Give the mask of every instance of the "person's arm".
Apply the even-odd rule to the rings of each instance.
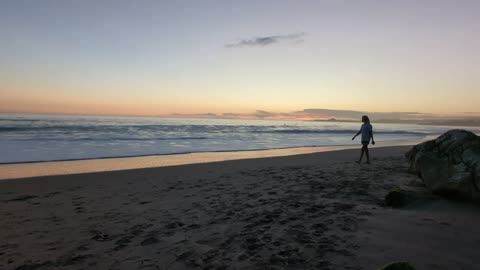
[[[371,129],[370,132],[372,143],[374,146],[375,144],[375,143],[373,135],[373,129]]]
[[[352,137],[352,141],[353,140],[360,134],[361,134],[361,129]]]

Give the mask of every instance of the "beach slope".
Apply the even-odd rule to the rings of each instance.
[[[354,163],[359,150],[346,150],[280,157],[240,160],[133,170],[41,177],[0,181],[0,240],[0,269],[374,269],[393,261],[409,261],[419,269],[479,269],[478,250],[480,238],[480,206],[456,203],[428,195],[404,208],[396,209],[385,206],[384,197],[390,190],[399,187],[421,194],[428,194],[418,177],[408,172],[408,165],[403,156],[409,146],[371,148],[372,165]]]

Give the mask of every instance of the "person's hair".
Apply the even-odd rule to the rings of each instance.
[[[362,118],[362,122],[366,123],[370,123],[369,117],[367,115],[363,115]]]

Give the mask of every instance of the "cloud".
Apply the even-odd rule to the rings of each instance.
[[[285,41],[288,41],[296,43],[303,42],[303,38],[307,33],[301,32],[299,33],[295,33],[284,35],[276,35],[256,37],[249,39],[242,39],[234,43],[227,44],[224,46],[228,48],[249,47],[262,47],[266,46]]]

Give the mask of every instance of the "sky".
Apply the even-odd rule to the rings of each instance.
[[[349,1],[255,0],[230,1],[226,0],[124,1],[52,1],[0,0],[0,112],[136,115],[155,115],[254,114],[260,112],[288,113],[313,109],[350,110],[373,112],[416,112],[443,115],[475,114],[480,111],[480,1],[458,0]]]

